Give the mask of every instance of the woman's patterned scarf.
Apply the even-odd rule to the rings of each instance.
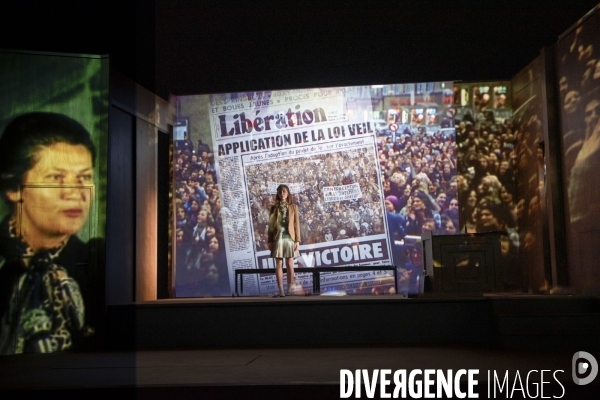
[[[44,353],[65,350],[72,346],[72,332],[80,331],[84,325],[85,310],[82,296],[77,282],[69,276],[65,268],[57,264],[58,257],[67,244],[68,239],[55,248],[35,251],[17,235],[16,221],[13,217],[9,225],[9,235],[19,241],[21,250],[21,263],[22,271],[14,285],[8,310],[1,322],[0,353],[40,352]]]

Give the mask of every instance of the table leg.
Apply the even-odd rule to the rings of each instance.
[[[315,271],[316,275],[316,294],[319,295],[320,293],[320,273],[319,271]]]

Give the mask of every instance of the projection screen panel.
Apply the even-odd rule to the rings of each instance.
[[[397,265],[399,273],[399,290],[405,293],[417,292],[421,272],[420,235],[424,229],[433,229],[443,234],[442,219],[455,225],[458,234],[458,215],[443,213],[452,198],[450,181],[456,180],[456,168],[453,101],[453,86],[450,82],[288,90],[177,97],[178,120],[175,135],[174,167],[176,192],[174,197],[176,237],[175,297],[230,296],[234,290],[234,270],[239,269],[273,269],[275,264],[268,247],[268,230],[270,211],[275,202],[277,186],[286,184],[300,213],[300,256],[295,259],[296,275],[295,294],[309,294],[312,289],[312,274],[302,269],[356,265]],[[321,272],[321,291],[351,294],[391,293],[395,291],[391,272]],[[244,294],[259,296],[277,292],[275,274],[265,273],[244,277]],[[449,197],[438,204],[435,194],[448,191]]]

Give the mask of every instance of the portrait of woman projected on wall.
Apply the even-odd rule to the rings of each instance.
[[[96,271],[94,250],[97,244],[92,241],[85,243],[77,235],[87,223],[93,195],[93,178],[96,150],[89,133],[81,124],[62,114],[37,112],[18,116],[7,125],[0,139],[0,190],[4,200],[12,211],[0,222],[0,353],[5,354],[29,352],[51,352],[65,350],[86,342],[94,333],[93,321],[88,316],[89,303],[93,286],[102,287],[101,282],[93,282]]]

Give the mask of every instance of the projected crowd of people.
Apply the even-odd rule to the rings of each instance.
[[[456,145],[453,133],[444,134],[439,131],[432,134],[424,132],[412,132],[407,129],[403,133],[398,132],[395,138],[380,135],[378,145],[379,161],[382,173],[387,223],[392,247],[394,263],[401,268],[400,281],[400,292],[417,293],[418,277],[422,270],[422,252],[419,240],[423,232],[430,231],[435,235],[454,234],[459,233],[459,206],[456,171]]]
[[[174,168],[176,197],[176,293],[177,297],[212,296],[231,295],[223,237],[222,209],[214,163],[214,157],[210,147],[200,141],[196,150],[190,140],[176,141],[175,151],[176,163]]]
[[[378,184],[375,154],[373,148],[360,148],[325,154],[317,154],[306,157],[282,160],[246,166],[247,185],[249,193],[255,241],[257,251],[268,249],[267,240],[268,217],[273,200],[272,190],[280,183],[288,184],[295,197],[302,216],[302,222],[300,227],[303,245],[356,238],[384,232],[383,217],[381,209],[381,196]],[[334,201],[326,195],[329,188],[338,187],[345,188],[357,183],[359,188],[344,200]]]
[[[436,234],[453,234],[459,231],[458,218],[458,202],[456,172],[456,149],[453,134],[443,135],[438,132],[431,135],[423,133],[398,135],[395,141],[388,137],[383,137],[378,144],[379,162],[382,170],[384,194],[390,229],[394,233],[396,240],[401,240],[405,234],[419,236],[425,231],[432,231]]]
[[[509,240],[504,242],[502,249],[503,254],[516,254],[519,244],[519,236],[517,230],[517,219],[525,205],[525,199],[517,199],[515,180],[515,172],[519,161],[516,149],[516,140],[512,120],[497,121],[492,117],[482,121],[475,121],[468,112],[461,122],[457,120],[456,139],[458,148],[457,157],[458,172],[457,181],[461,217],[466,232],[480,232],[503,231],[507,232]],[[521,163],[530,162],[529,154],[522,146]]]
[[[567,181],[570,222],[574,231],[583,232],[597,229],[598,214],[600,216],[599,187],[589,183],[595,181],[600,162],[600,26],[600,15],[596,12],[582,25],[560,43],[558,52],[560,61],[558,67],[562,130],[563,134],[564,168],[566,173]]]

